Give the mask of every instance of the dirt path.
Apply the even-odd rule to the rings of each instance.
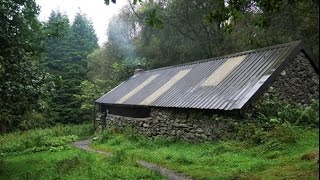
[[[166,177],[171,180],[191,180],[190,178],[182,174],[176,173],[173,171],[155,164],[141,160],[137,160],[139,161],[136,161],[139,165],[152,171],[156,171],[160,173],[162,175]],[[83,141],[78,141],[73,143],[74,146],[80,149],[90,152],[97,153],[107,156],[112,156],[112,153],[107,152],[98,150],[96,150],[90,147],[91,141],[92,140],[81,140]]]
[[[92,140],[81,140],[83,141],[78,141],[73,143],[74,146],[78,148],[86,151],[91,152],[102,154],[108,156],[112,156],[112,153],[107,152],[98,150],[96,150],[90,147],[91,141]]]

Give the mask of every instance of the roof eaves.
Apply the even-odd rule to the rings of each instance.
[[[145,108],[162,108],[179,109],[183,109],[187,110],[190,109],[194,109],[196,108],[184,107],[179,107],[163,106],[142,105],[130,104],[122,104],[106,103],[100,103],[107,106],[122,107],[128,107]],[[225,112],[241,114],[241,109],[231,109],[227,110],[223,109],[217,109],[201,108],[197,108],[195,109],[202,110],[216,112]]]

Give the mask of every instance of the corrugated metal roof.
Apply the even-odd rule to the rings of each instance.
[[[136,76],[132,77],[97,100],[96,102],[99,103],[114,105],[127,105],[140,106],[163,107],[188,108],[226,110],[240,110],[260,91],[266,88],[264,84],[271,80],[281,72],[283,68],[283,64],[293,58],[299,52],[303,50],[301,42],[296,42],[288,43],[261,49],[249,51],[211,59],[147,71]]]

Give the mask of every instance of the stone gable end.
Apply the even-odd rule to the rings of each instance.
[[[312,99],[316,100],[319,99],[319,76],[309,60],[305,56],[302,52],[297,55],[295,59],[291,62],[289,64],[282,73],[278,76],[269,89],[267,93],[268,94],[272,93],[276,93],[280,100],[301,105],[308,105]]]

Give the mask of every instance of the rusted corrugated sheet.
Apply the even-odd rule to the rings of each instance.
[[[284,62],[293,57],[294,53],[301,51],[300,47],[300,42],[291,42],[293,43],[284,44],[266,48],[239,53],[222,57],[196,62],[163,68],[148,71],[131,78],[97,100],[96,103],[141,106],[164,107],[190,108],[205,109],[228,110],[238,110],[243,108],[257,92],[262,90],[262,85],[276,73]]]

